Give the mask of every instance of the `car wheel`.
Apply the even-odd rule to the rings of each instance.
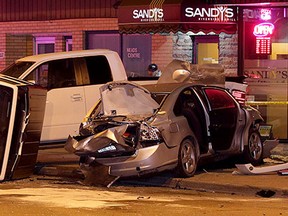
[[[258,130],[252,129],[249,132],[248,143],[247,147],[246,145],[244,151],[244,155],[246,162],[248,162],[254,165],[258,165],[262,163],[263,163],[263,144],[261,140],[260,134],[259,134]]]
[[[198,160],[196,146],[190,139],[186,139],[184,140],[183,140],[180,146],[178,156],[178,164],[176,168],[177,175],[180,177],[189,177],[193,176],[197,168],[197,164]]]

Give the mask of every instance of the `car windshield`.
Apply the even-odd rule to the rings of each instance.
[[[2,71],[1,73],[12,77],[19,78],[30,66],[34,64],[34,62],[22,62],[18,61],[20,62],[16,62],[11,65]]]

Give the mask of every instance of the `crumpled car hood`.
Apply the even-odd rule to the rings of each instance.
[[[151,116],[159,106],[159,105],[151,96],[150,92],[144,88],[139,85],[129,82],[110,82],[100,87],[100,92],[102,103],[102,114],[105,116],[113,116],[117,115],[130,116],[136,115],[141,116]]]

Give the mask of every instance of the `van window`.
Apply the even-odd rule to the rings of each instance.
[[[63,59],[61,60],[57,60],[42,64],[26,77],[25,80],[31,81],[41,86],[49,89],[76,86],[75,72],[74,69],[73,63],[73,59]]]
[[[108,61],[106,57],[104,56],[92,56],[90,57],[86,57],[87,70],[88,70],[90,80],[90,84],[102,84],[112,81],[112,76],[110,66]]]

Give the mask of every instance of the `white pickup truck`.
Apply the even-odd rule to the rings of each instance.
[[[99,86],[110,81],[114,81],[127,80],[126,72],[119,56],[116,52],[102,49],[96,50],[88,50],[65,52],[53,53],[30,56],[19,59],[13,64],[2,72],[2,74],[22,79],[39,85],[47,89],[47,99],[41,138],[42,143],[65,141],[69,135],[77,135],[80,122],[92,106],[96,103],[99,98]]]

